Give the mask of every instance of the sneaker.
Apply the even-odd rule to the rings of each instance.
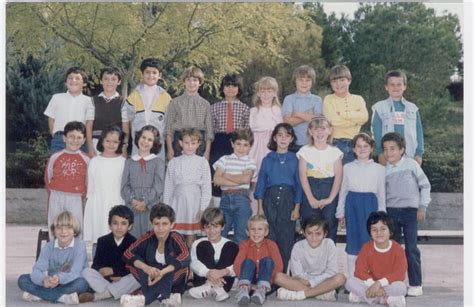
[[[85,303],[89,302],[94,301],[95,297],[94,293],[88,292],[83,292],[85,293],[80,293],[78,297],[80,303]]]
[[[253,293],[250,299],[252,300],[250,301],[257,305],[263,305],[264,301],[265,303],[266,295],[266,287],[262,286],[257,286],[256,290]]]
[[[79,304],[79,300],[78,295],[75,291],[74,293],[67,294],[63,294],[58,300],[58,302],[65,304]]]
[[[36,302],[41,301],[41,298],[34,295],[30,293],[25,291],[22,295],[22,299],[29,302]]]
[[[361,303],[363,300],[358,296],[352,292],[350,292],[349,295],[349,302],[354,303]]]
[[[244,306],[249,304],[250,303],[249,288],[248,286],[241,286],[239,291],[238,292],[235,297],[239,306]]]
[[[286,289],[287,288],[280,287],[277,291],[277,298],[281,300],[304,300],[305,298],[304,291],[294,291]]]
[[[168,299],[164,299],[161,303],[162,303],[166,306],[180,306],[181,304],[181,294],[177,293],[171,293],[169,298]]]
[[[319,300],[328,301],[336,301],[336,292],[337,291],[333,290],[326,293],[316,296],[315,298]]]
[[[110,291],[107,290],[103,292],[96,292],[94,295],[94,301],[98,301],[107,299],[112,297],[112,293],[111,295]]]
[[[215,292],[213,288],[209,282],[207,282],[203,284],[203,285],[189,289],[189,293],[192,297],[196,299],[200,299],[205,298],[215,293]]]
[[[122,295],[120,301],[120,306],[123,307],[133,307],[144,306],[145,304],[145,297],[142,295],[132,295],[124,294],[126,295]]]
[[[417,297],[423,295],[423,289],[421,285],[419,286],[409,286],[408,288],[407,295],[410,296]]]
[[[219,302],[223,301],[229,298],[229,294],[222,288],[224,287],[213,287],[213,288],[215,295],[215,300]]]
[[[389,296],[387,299],[387,303],[389,307],[405,307],[406,305],[405,297],[403,296]]]

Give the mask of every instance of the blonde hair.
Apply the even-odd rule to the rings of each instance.
[[[195,66],[189,66],[191,67],[186,68],[182,74],[180,80],[184,83],[187,78],[189,78],[193,77],[198,78],[201,85],[203,84],[204,80],[204,74],[201,69]]]
[[[265,216],[261,214],[256,214],[258,215],[254,215],[248,220],[247,229],[251,228],[250,227],[251,223],[261,222],[264,223],[267,229],[269,228],[269,225],[267,220]]]
[[[253,98],[253,103],[258,109],[261,105],[261,101],[259,95],[258,97],[258,92],[261,90],[270,89],[274,90],[276,94],[272,102],[272,106],[279,106],[281,105],[278,98],[278,83],[276,79],[272,77],[266,76],[261,78],[256,82],[255,81],[254,86],[255,92]]]
[[[181,133],[179,138],[182,142],[185,136],[187,136],[191,138],[191,139],[195,139],[199,142],[201,142],[201,137],[202,139],[201,132],[196,128],[183,128],[182,130],[181,128]]]
[[[309,122],[307,132],[308,141],[310,145],[314,146],[314,140],[311,134],[310,135],[310,130],[314,128],[332,128],[332,126],[330,122],[326,117],[322,116],[316,116],[318,117],[313,117],[311,121]],[[327,140],[327,144],[332,144],[332,135],[330,135]]]
[[[349,80],[353,79],[352,78],[351,73],[348,67],[344,65],[337,65],[333,67],[332,67],[330,71],[329,77],[330,81],[342,78],[346,78]]]
[[[300,66],[294,70],[292,78],[292,82],[296,85],[296,79],[299,78],[309,78],[312,80],[313,86],[316,80],[316,73],[314,69],[310,66],[308,65],[303,65],[301,66]]]
[[[79,222],[77,219],[71,212],[67,211],[63,211],[63,212],[56,216],[56,217],[50,227],[51,232],[54,234],[55,230],[59,227],[64,226],[73,228],[74,234],[74,236],[77,236],[80,232],[81,230]]]

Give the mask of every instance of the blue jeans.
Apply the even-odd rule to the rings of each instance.
[[[270,280],[274,267],[274,262],[272,258],[268,257],[264,257],[259,260],[259,265],[257,271],[257,266],[254,261],[250,259],[246,259],[242,262],[240,270],[239,280],[239,285],[245,284],[249,285],[256,282],[257,286],[264,286],[268,289],[271,289]]]
[[[65,149],[66,146],[63,139],[63,135],[62,132],[56,132],[52,138],[51,143],[51,154],[52,154],[61,150]],[[84,152],[87,153],[87,145],[84,143],[81,147],[80,149]]]
[[[388,215],[393,219],[394,229],[393,239],[402,245],[402,232],[403,234],[403,239],[405,246],[405,252],[407,260],[409,284],[411,286],[418,286],[422,285],[421,256],[420,251],[417,246],[417,208],[387,208]]]
[[[231,193],[227,193],[224,191],[221,198],[220,204],[220,208],[224,214],[225,220],[225,224],[221,235],[227,238],[229,232],[233,227],[234,233],[233,241],[237,244],[241,241],[247,239],[246,229],[247,227],[247,223],[252,214],[252,210],[250,206],[250,202],[248,192]]]
[[[60,284],[54,288],[46,288],[33,283],[30,274],[24,274],[19,277],[18,281],[18,285],[20,289],[38,297],[44,300],[52,302],[57,302],[60,297],[65,294],[70,294],[75,292],[80,293],[86,292],[88,290],[89,286],[87,282],[84,278],[80,277],[69,283],[64,285]]]
[[[355,157],[353,151],[352,144],[352,140],[350,139],[333,139],[333,145],[335,146],[343,152],[343,157],[342,161],[343,165],[344,165],[355,160]]]

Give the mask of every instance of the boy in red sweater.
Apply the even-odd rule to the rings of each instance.
[[[396,242],[389,239],[393,234],[393,223],[388,214],[382,211],[377,211],[370,214],[367,221],[367,229],[370,234],[372,240],[364,244],[358,256],[356,261],[354,277],[348,279],[345,286],[350,292],[349,297],[349,301],[353,303],[358,303],[364,300],[369,304],[387,304],[390,306],[406,306],[405,297],[407,288],[404,282],[407,270],[407,262],[403,248]]]
[[[236,296],[237,301],[239,305],[248,305],[250,301],[258,305],[264,304],[266,294],[270,289],[276,273],[283,271],[283,262],[278,247],[275,242],[266,238],[269,232],[269,227],[266,218],[262,215],[256,215],[249,218],[247,229],[250,238],[240,242],[239,251],[234,262],[234,270],[239,279],[239,285],[240,289]],[[250,287],[252,283],[256,283],[257,287],[251,297],[249,295]]]

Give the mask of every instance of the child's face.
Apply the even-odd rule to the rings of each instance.
[[[103,144],[104,152],[103,151],[104,156],[112,156],[116,155],[117,150],[120,144],[119,135],[118,133],[114,132],[109,132],[103,140]]]
[[[387,83],[385,86],[386,91],[388,92],[390,97],[394,100],[398,101],[402,99],[403,94],[406,89],[406,85],[405,85],[403,77],[392,77],[388,78]]]
[[[224,85],[223,92],[225,96],[225,99],[232,100],[236,98],[239,91],[239,89],[237,86],[233,85],[226,85],[225,87]]]
[[[121,84],[121,80],[114,74],[110,74],[106,73],[102,76],[102,78],[100,82],[102,85],[104,92],[104,93],[112,95],[117,91],[117,87]]]
[[[161,74],[159,70],[157,68],[153,67],[146,67],[142,73],[144,85],[145,84],[149,86],[153,86],[156,85],[161,76]]]
[[[74,231],[73,227],[69,226],[61,225],[62,226],[55,227],[54,234],[55,237],[58,241],[59,246],[62,247],[67,247],[72,241],[74,237]]]
[[[195,77],[190,77],[186,78],[184,83],[185,87],[185,90],[188,95],[194,95],[198,93],[198,90],[201,84],[199,78]]]
[[[146,131],[143,131],[138,142],[138,147],[140,152],[143,153],[150,153],[152,148],[153,148],[153,144],[154,142],[155,136],[153,132],[148,130],[144,130]]]
[[[315,226],[307,227],[304,231],[304,235],[307,241],[311,248],[315,248],[319,247],[321,243],[326,236],[326,234],[323,229],[320,225],[313,225]]]
[[[193,137],[186,135],[183,138],[183,140],[179,140],[179,143],[182,149],[182,152],[186,155],[191,155],[195,153],[198,148],[200,144],[200,141],[195,137]]]
[[[220,241],[221,239],[221,234],[223,227],[222,225],[215,223],[210,223],[210,224],[205,225],[203,229],[207,236],[209,241],[212,243],[216,243]]]
[[[400,161],[404,153],[404,149],[399,147],[397,143],[394,141],[385,141],[383,144],[383,153],[385,158],[389,163],[394,164]]]
[[[319,127],[315,126],[314,126],[309,129],[309,133],[312,137],[314,141],[314,144],[326,144],[328,139],[332,133],[332,128],[328,126]]]
[[[131,229],[132,225],[130,225],[128,220],[124,218],[117,215],[113,215],[112,218],[111,223],[109,227],[113,234],[114,238],[118,240],[124,237],[130,229]]]
[[[174,227],[175,223],[171,223],[171,222],[168,217],[163,217],[159,218],[154,218],[152,222],[152,228],[155,235],[158,240],[166,240],[169,234],[173,227]]]
[[[63,142],[64,140],[66,146],[66,150],[73,152],[79,151],[81,147],[84,143],[85,141],[85,137],[83,133],[81,131],[77,130],[72,130],[67,133],[67,135],[63,135]]]
[[[72,95],[77,95],[81,94],[84,87],[85,86],[84,81],[81,74],[77,73],[71,73],[67,76],[66,85],[68,92]]]
[[[288,150],[289,145],[290,145],[293,140],[293,136],[292,135],[288,133],[286,129],[279,129],[277,134],[275,135],[274,140],[276,142],[277,146],[277,150],[284,151]]]
[[[264,89],[260,89],[258,92],[258,97],[259,97],[261,101],[261,105],[267,107],[271,106],[273,103],[273,101],[276,96],[276,92],[274,89],[270,88],[266,88]]]
[[[372,239],[373,239],[377,246],[381,247],[385,247],[388,242],[390,239],[390,231],[388,226],[381,221],[378,221],[378,222],[370,226],[370,234]]]
[[[357,159],[361,161],[365,161],[369,160],[373,149],[370,145],[361,138],[358,138],[355,145],[353,149],[354,153],[357,155]]]
[[[348,78],[344,77],[334,79],[330,81],[332,90],[333,90],[336,96],[340,97],[344,97],[348,95],[349,93],[349,86],[351,82]]]
[[[312,79],[308,77],[297,77],[295,81],[296,85],[297,92],[302,95],[308,95],[310,92],[312,85]]]
[[[249,237],[252,242],[257,244],[262,242],[268,234],[269,230],[268,231],[268,226],[263,222],[251,222],[248,229]]]
[[[239,139],[234,142],[231,142],[232,147],[236,156],[241,157],[248,155],[249,152],[251,147],[250,142],[246,140],[240,139]]]

